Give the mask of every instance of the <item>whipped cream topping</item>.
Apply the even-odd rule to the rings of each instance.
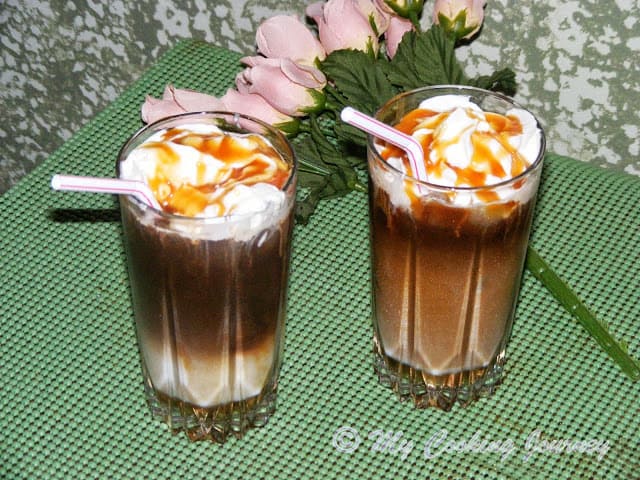
[[[533,115],[522,109],[512,108],[503,115],[484,111],[467,96],[457,95],[443,95],[424,100],[418,108],[408,113],[395,128],[413,136],[421,143],[425,156],[424,160],[429,183],[445,187],[479,187],[495,185],[518,176],[537,160],[541,146],[542,134]],[[394,168],[415,178],[406,154],[398,148],[377,140],[376,145],[381,156]],[[456,194],[455,203],[464,203],[495,200],[494,195],[484,198],[479,194]],[[405,204],[409,201],[398,199]]]
[[[212,124],[196,123],[159,131],[131,152],[120,166],[121,178],[139,180],[148,184],[165,212],[191,217],[217,217],[262,212],[273,206],[278,207],[284,202],[285,194],[282,189],[290,175],[291,168],[265,138],[256,134],[233,134],[222,131]]]

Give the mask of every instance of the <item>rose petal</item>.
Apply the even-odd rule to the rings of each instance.
[[[323,47],[310,30],[296,17],[287,15],[278,15],[265,20],[258,28],[256,34],[256,42],[258,51],[269,58],[287,58],[297,63],[309,65],[313,65],[316,60],[324,60],[326,54]]]

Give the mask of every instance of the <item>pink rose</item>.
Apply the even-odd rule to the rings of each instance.
[[[390,18],[390,23],[385,35],[387,56],[392,59],[395,55],[398,47],[405,33],[414,29],[413,23],[409,20],[395,15]]]
[[[144,122],[151,123],[166,117],[189,112],[206,111],[224,110],[225,108],[222,102],[216,97],[190,90],[182,89],[177,89],[171,85],[167,85],[161,99],[156,99],[148,95],[141,109],[141,115]]]
[[[142,119],[147,123],[152,123],[167,117],[190,112],[211,111],[225,111],[236,112],[255,117],[267,123],[278,126],[293,123],[293,118],[278,111],[259,95],[255,94],[242,94],[235,90],[229,89],[224,96],[220,98],[190,90],[178,89],[168,84],[160,100],[147,95],[141,110]]]
[[[434,5],[433,20],[435,24],[439,24],[448,32],[454,35],[457,40],[471,38],[480,28],[484,18],[484,13],[483,9],[486,4],[486,0],[436,0]]]
[[[295,16],[278,15],[265,20],[257,29],[256,36],[257,50],[268,58],[287,58],[299,64],[314,65],[316,60],[324,60],[326,56],[325,50],[311,31],[299,20]]]
[[[307,15],[313,19],[318,26],[320,41],[327,53],[342,49],[354,49],[366,51],[370,48],[376,53],[379,47],[377,35],[374,31],[367,17],[361,10],[357,0],[329,0],[325,2],[319,2],[309,5],[306,10]]]
[[[247,93],[241,93],[234,89],[230,89],[220,98],[225,106],[225,110],[243,114],[257,118],[269,124],[277,126],[288,123],[294,120],[292,117],[284,114],[272,107],[264,98],[257,94]]]
[[[277,110],[291,116],[301,116],[324,106],[324,95],[321,91],[326,84],[326,78],[322,72],[315,67],[299,65],[288,59],[273,59],[256,56],[242,58],[241,62],[250,66],[236,76],[236,85],[239,92],[259,94]]]

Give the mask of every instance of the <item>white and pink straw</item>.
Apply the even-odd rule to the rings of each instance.
[[[94,177],[56,174],[51,178],[51,187],[55,190],[86,192],[132,195],[147,205],[158,210],[162,210],[149,187],[141,181]]]
[[[424,159],[424,153],[421,144],[414,138],[382,122],[351,107],[345,107],[341,112],[341,118],[344,122],[354,126],[399,148],[405,151],[409,160],[414,178],[427,183],[428,179]]]

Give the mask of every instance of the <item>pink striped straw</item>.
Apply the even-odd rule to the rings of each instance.
[[[52,177],[51,182],[51,186],[54,190],[73,191],[117,194],[132,195],[142,202],[151,207],[158,210],[162,210],[149,187],[144,182],[132,180],[66,175],[57,174]]]
[[[428,179],[424,159],[424,153],[421,144],[414,138],[351,107],[345,107],[341,112],[341,119],[345,122],[354,126],[399,148],[403,149],[407,154],[414,177],[426,183]]]

